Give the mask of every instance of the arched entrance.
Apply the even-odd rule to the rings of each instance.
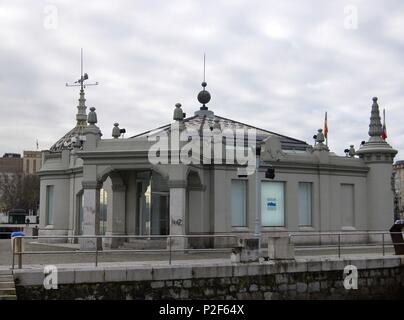
[[[146,171],[144,172],[137,172],[136,179],[136,191],[135,230],[135,234],[142,235],[169,235],[169,195],[168,180],[155,171]]]

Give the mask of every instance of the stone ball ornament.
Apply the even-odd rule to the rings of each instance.
[[[206,90],[205,89],[207,85],[207,83],[206,82],[202,82],[202,84],[203,90],[199,92],[197,98],[200,103],[204,105],[208,103],[211,99],[211,97],[210,93]]]

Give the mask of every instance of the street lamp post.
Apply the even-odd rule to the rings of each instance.
[[[259,242],[258,241],[259,245],[258,248],[260,248],[261,236],[261,223],[262,225],[261,216],[261,183],[259,173],[260,162],[261,146],[257,144],[256,149],[256,156],[255,177],[255,186],[256,190],[255,195],[256,212],[255,219],[255,224],[254,237],[258,238]]]

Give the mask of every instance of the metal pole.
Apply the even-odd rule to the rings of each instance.
[[[168,237],[169,241],[169,265],[171,265],[172,259],[172,246],[171,235],[168,236],[169,238]]]
[[[98,264],[98,245],[97,241],[98,243],[98,238],[95,240],[97,240],[96,245],[95,260],[95,265],[97,268]]]
[[[261,222],[260,197],[261,188],[259,187],[261,186],[260,181],[259,175],[260,157],[260,149],[256,151],[256,158],[255,183],[256,187],[255,198],[256,211],[255,228],[254,236],[259,239],[259,244],[258,249],[260,249],[261,237]],[[256,147],[259,148],[259,146]]]
[[[13,236],[12,241],[12,268],[14,271],[15,259],[15,239]]]
[[[382,255],[385,256],[385,244],[384,233],[382,233]]]
[[[338,258],[340,258],[341,254],[340,239],[341,234],[338,234]]]
[[[18,241],[17,239],[18,255],[18,269],[22,269],[22,239],[21,237],[17,237]]]

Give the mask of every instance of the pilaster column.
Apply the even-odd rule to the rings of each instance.
[[[92,235],[99,235],[100,213],[100,190],[102,186],[102,183],[95,181],[83,181],[82,183],[84,191],[83,196],[83,236]],[[80,238],[80,250],[96,250],[97,247],[100,251],[102,248],[102,243],[101,238]]]
[[[112,194],[111,198],[112,204],[112,212],[108,213],[107,222],[107,235],[114,235],[112,236],[121,235],[125,235],[125,221],[126,199],[126,186],[122,184],[112,184]],[[112,248],[116,248],[124,242],[124,238],[106,238],[106,244]]]
[[[170,235],[186,235],[186,185],[187,185],[186,180],[168,180],[168,186],[170,190]],[[173,237],[171,240],[171,245],[173,249],[185,249],[187,245],[187,239],[179,237]]]

